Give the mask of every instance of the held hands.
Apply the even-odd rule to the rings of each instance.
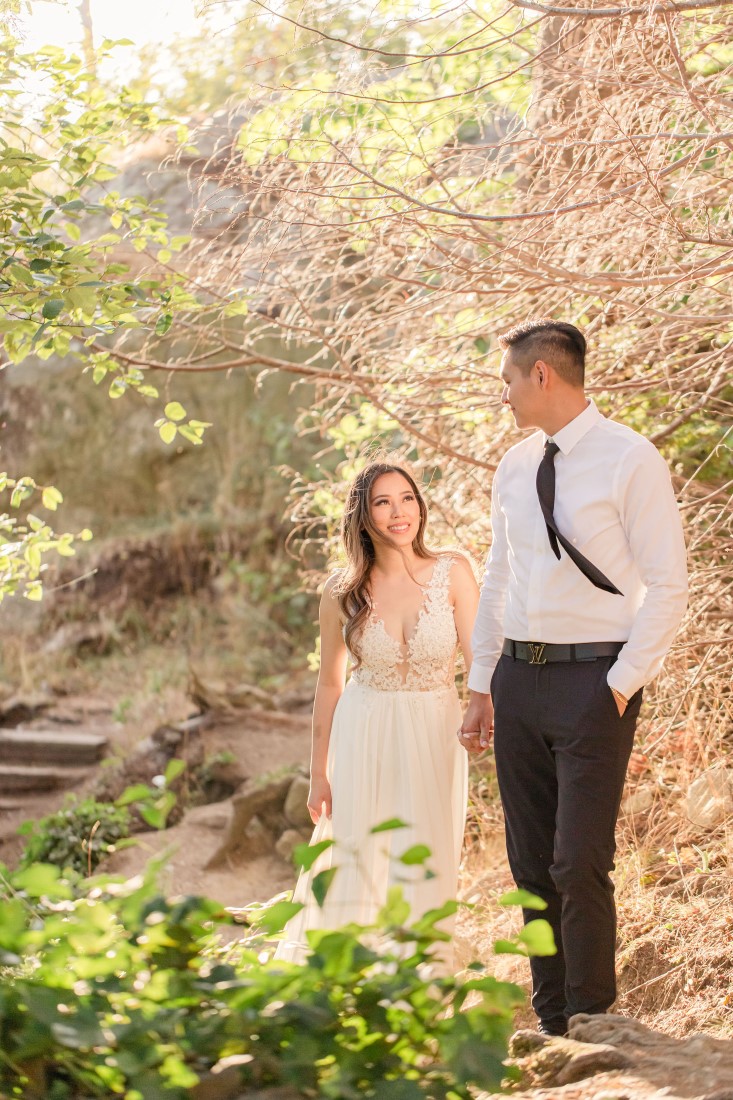
[[[331,788],[329,782],[325,777],[311,777],[310,789],[307,801],[307,806],[313,823],[316,824],[324,811],[329,819],[332,814],[332,801]]]
[[[488,747],[493,731],[494,716],[492,699],[490,695],[472,691],[462,725],[458,733],[459,742],[466,751],[472,753],[480,753]]]

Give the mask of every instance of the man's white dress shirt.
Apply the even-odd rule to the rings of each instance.
[[[562,550],[559,562],[552,551],[536,491],[536,476],[547,437],[540,430],[508,450],[495,473],[492,494],[492,539],[473,637],[473,660],[468,687],[486,694],[505,639],[550,643],[609,642],[626,643],[608,675],[608,683],[628,699],[659,672],[687,604],[686,553],[680,517],[666,464],[654,446],[632,429],[604,417],[591,401],[583,412],[552,437],[560,450],[555,456],[556,486],[554,517],[560,531],[620,589],[622,597],[596,588]]]

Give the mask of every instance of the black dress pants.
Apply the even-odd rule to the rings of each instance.
[[[564,1032],[566,1020],[576,1013],[603,1013],[616,998],[615,962],[616,916],[610,872],[614,869],[615,827],[642,694],[636,692],[622,718],[606,679],[614,658],[535,665],[503,655],[490,685],[495,711],[495,755],[499,788],[505,816],[508,859],[516,884],[547,901],[546,911],[524,910],[525,921],[544,916],[553,926],[557,955],[531,959],[534,1010],[548,1030]]]

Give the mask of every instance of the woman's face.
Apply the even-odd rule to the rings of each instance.
[[[374,527],[388,539],[400,547],[410,546],[418,534],[420,523],[420,507],[416,496],[410,484],[401,473],[391,472],[382,475],[375,480],[370,490],[369,509],[370,517]]]

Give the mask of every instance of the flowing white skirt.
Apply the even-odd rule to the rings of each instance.
[[[328,772],[332,793],[332,819],[322,816],[314,831],[311,843],[332,838],[335,843],[322,854],[310,870],[301,872],[293,898],[305,906],[289,923],[274,957],[301,961],[307,952],[305,933],[313,928],[332,929],[348,923],[371,924],[386,901],[389,886],[400,885],[411,908],[410,921],[456,897],[459,862],[464,832],[467,797],[467,756],[455,737],[463,716],[455,688],[426,691],[379,691],[351,681],[347,684],[334,713],[328,755]],[[311,888],[316,875],[331,867],[337,868],[322,908],[317,903]],[[431,853],[423,866],[402,864],[399,857],[415,845],[426,845]],[[397,817],[407,826],[373,835],[372,828]],[[426,878],[426,867],[434,874]]]

